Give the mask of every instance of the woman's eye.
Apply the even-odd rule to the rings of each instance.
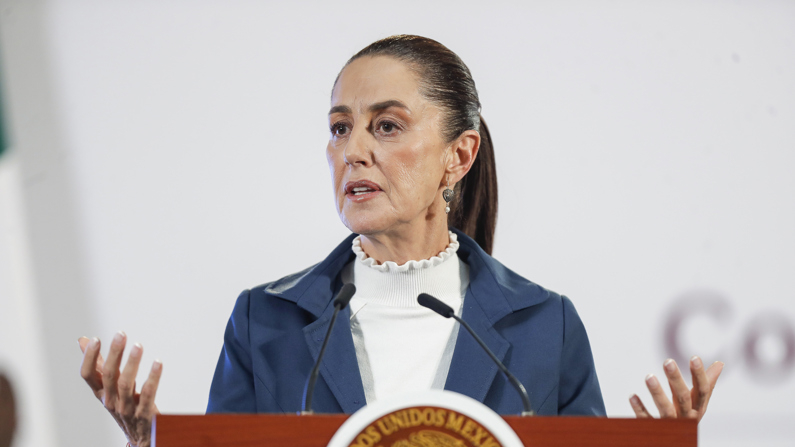
[[[397,126],[393,123],[386,121],[379,123],[378,129],[381,131],[385,133],[392,133],[397,130]]]
[[[347,134],[348,132],[348,128],[346,124],[342,123],[337,123],[332,125],[330,129],[332,134],[335,136],[343,136]]]

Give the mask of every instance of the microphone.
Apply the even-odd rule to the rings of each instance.
[[[472,336],[485,351],[520,395],[523,403],[523,410],[520,416],[532,416],[535,414],[531,407],[529,396],[524,386],[505,366],[495,355],[469,325],[469,324],[455,314],[452,308],[436,298],[426,293],[422,293],[418,296],[417,300],[420,305],[429,309],[446,318],[452,318],[459,322]]]
[[[319,373],[320,364],[325,352],[330,336],[331,332],[340,310],[344,309],[348,304],[356,291],[354,284],[345,284],[335,298],[333,304],[335,309],[332,316],[319,354],[305,386],[304,391],[301,415],[308,415],[313,414],[311,407],[314,389]]]

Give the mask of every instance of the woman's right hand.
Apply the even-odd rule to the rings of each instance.
[[[159,412],[154,402],[162,370],[162,363],[157,360],[153,363],[148,378],[141,388],[140,393],[136,393],[135,380],[143,351],[141,344],[135,344],[130,351],[129,357],[124,369],[120,371],[121,363],[127,337],[122,331],[113,337],[106,361],[100,355],[100,340],[96,338],[79,337],[78,341],[84,356],[81,368],[81,375],[101,402],[123,430],[130,444],[135,447],[150,447],[152,417]]]

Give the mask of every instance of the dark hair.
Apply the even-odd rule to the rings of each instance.
[[[448,219],[448,225],[457,228],[475,240],[490,255],[493,247],[498,205],[496,168],[492,143],[487,126],[480,115],[481,106],[474,81],[468,68],[456,54],[435,40],[415,35],[396,35],[372,43],[354,55],[345,65],[365,56],[390,56],[408,64],[420,77],[420,95],[441,107],[444,113],[443,136],[450,143],[468,129],[478,131],[481,138],[478,154],[469,172],[455,187],[456,192]]]

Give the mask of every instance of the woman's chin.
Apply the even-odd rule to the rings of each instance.
[[[368,235],[380,233],[388,229],[388,223],[383,221],[383,219],[373,218],[376,216],[361,216],[363,215],[350,216],[346,214],[340,216],[344,225],[353,233],[364,235]]]
[[[353,233],[367,236],[383,232],[384,228],[370,224],[347,224],[348,229]]]

